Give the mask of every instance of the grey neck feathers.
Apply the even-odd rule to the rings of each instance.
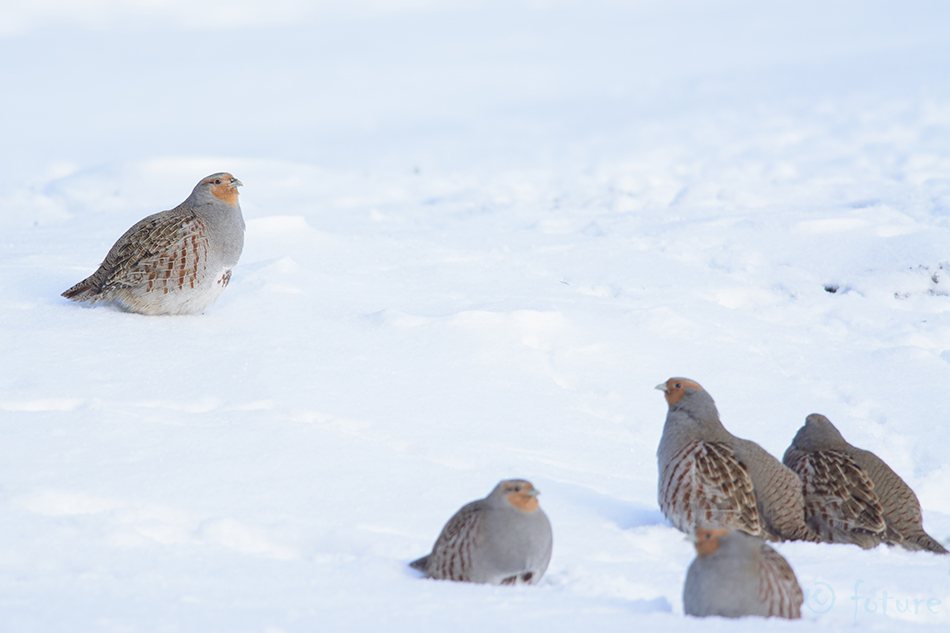
[[[658,450],[659,455],[669,457],[685,444],[696,440],[707,441],[729,441],[736,438],[722,426],[713,398],[705,391],[689,392],[677,403],[670,407]]]

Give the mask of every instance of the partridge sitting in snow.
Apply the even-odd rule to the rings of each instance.
[[[658,499],[661,510],[674,527],[691,535],[698,527],[736,529],[771,540],[817,540],[804,521],[802,486],[797,476],[756,443],[735,437],[722,426],[713,398],[698,384],[686,378],[672,378],[656,387],[664,392],[669,408],[657,454],[659,474]]]
[[[95,273],[64,292],[62,296],[75,301],[89,303],[114,302],[127,311],[150,315],[189,314],[200,313],[215,302],[229,283],[232,268],[236,265],[243,250],[245,225],[238,199],[239,180],[228,173],[216,173],[201,180],[186,200],[173,209],[148,216],[130,228],[113,246]]]
[[[513,479],[500,482],[486,498],[466,504],[445,525],[430,554],[412,562],[410,566],[423,572],[430,578],[501,585],[518,584],[537,584],[545,572],[552,554],[552,531],[548,518],[539,507],[537,497],[539,493],[527,480]]]
[[[745,616],[780,617],[791,619],[800,619],[803,594],[794,572],[786,559],[759,538],[738,531],[699,529],[695,537],[696,557],[688,569],[683,592],[685,614],[696,616],[719,616],[735,618]]]
[[[803,483],[806,521],[824,542],[854,543],[864,548],[871,548],[883,542],[900,545],[910,550],[925,550],[947,555],[948,550],[923,530],[920,503],[911,488],[884,462],[873,453],[855,447],[848,443],[832,423],[823,415],[811,414],[796,435],[783,458],[784,463],[799,475]]]

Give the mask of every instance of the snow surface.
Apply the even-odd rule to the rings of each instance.
[[[699,380],[715,397],[727,428],[780,456],[808,413],[824,412],[851,442],[883,457],[918,493],[929,533],[950,543],[950,5],[943,2],[375,2],[348,3],[42,1],[4,4],[0,13],[0,240],[0,629],[7,631],[457,631],[945,630],[950,622],[950,558],[889,548],[780,543],[808,596],[802,622],[684,618],[680,588],[694,550],[657,510],[655,453],[667,407],[653,386],[676,374]],[[203,316],[155,318],[72,304],[58,294],[93,271],[115,239],[142,216],[180,203],[201,177],[225,169],[241,179],[247,245],[227,291]],[[549,571],[538,587],[493,587],[421,580],[405,563],[427,552],[451,513],[509,476],[532,479],[555,529],[555,548]]]

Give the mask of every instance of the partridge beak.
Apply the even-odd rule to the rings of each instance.
[[[232,177],[229,182],[229,186],[232,187],[236,187],[243,186],[243,183],[238,179],[234,177]]]
[[[660,390],[665,392],[667,391],[667,387],[666,383],[661,383],[657,385],[656,384],[655,389]]]
[[[540,491],[534,488],[529,489],[522,494],[524,494],[531,497],[536,497],[540,495]]]
[[[695,534],[689,534],[684,537],[684,541],[685,540],[689,541],[695,544],[699,543],[699,537]]]

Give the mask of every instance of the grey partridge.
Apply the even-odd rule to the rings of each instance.
[[[203,311],[215,302],[228,284],[243,249],[245,224],[239,203],[237,187],[243,184],[230,174],[221,172],[201,179],[187,199],[175,208],[148,216],[131,227],[112,247],[95,273],[62,293],[65,298],[91,305],[102,302],[112,302],[127,311],[150,315],[196,314]]]
[[[791,619],[800,619],[803,593],[794,573],[787,560],[761,539],[739,531],[698,529],[694,538],[697,556],[688,568],[683,590],[684,610],[686,614],[700,617],[717,616],[736,618],[746,616],[779,617]]]
[[[824,542],[853,543],[867,549],[884,542],[911,550],[924,550],[947,555],[948,550],[923,530],[920,504],[913,490],[882,460],[871,452],[857,448],[848,443],[834,425],[822,414],[810,414],[797,433],[783,458],[784,463],[799,475],[803,483],[806,521]]]
[[[447,523],[436,541],[430,554],[412,562],[409,566],[424,572],[429,578],[501,585],[520,584],[537,584],[545,573],[551,557],[553,537],[550,522],[538,503],[537,497],[539,493],[530,482],[519,479],[501,481],[486,498],[472,502],[462,507]]]
[[[661,509],[673,526],[691,535],[698,527],[736,529],[771,540],[818,540],[804,521],[802,486],[796,475],[756,443],[734,436],[724,428],[712,397],[695,381],[684,378],[672,378],[656,387],[663,391],[669,408],[658,450],[658,500]]]

